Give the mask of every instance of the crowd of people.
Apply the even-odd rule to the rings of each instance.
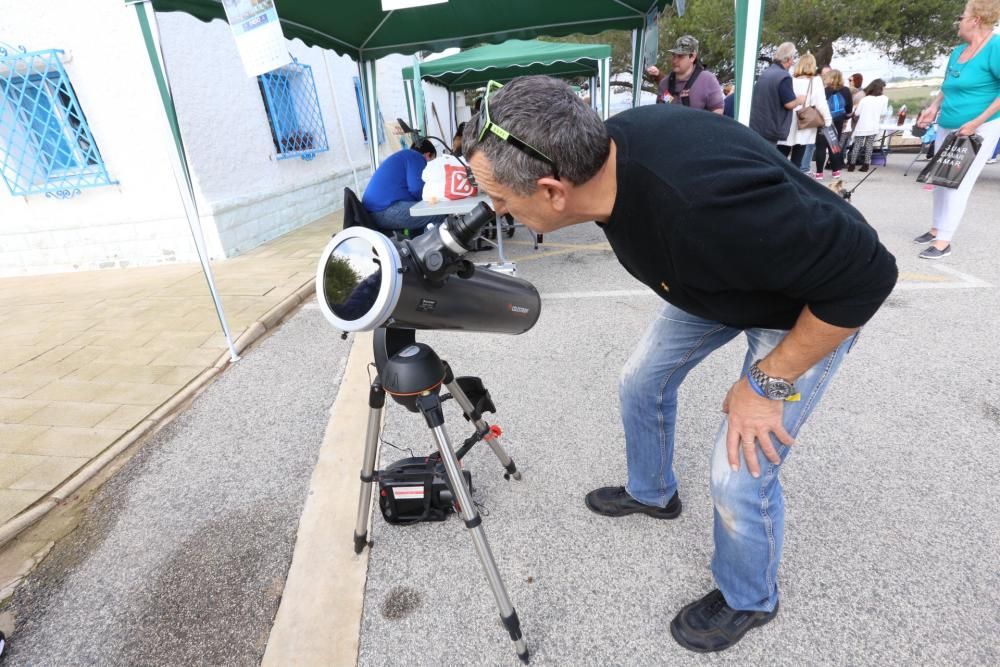
[[[812,53],[799,54],[796,46],[787,41],[776,48],[769,65],[759,76],[753,88],[749,126],[803,172],[822,182],[828,170],[834,180],[841,178],[843,170],[866,172],[871,168],[877,143],[897,126],[886,117],[890,110],[885,81],[878,77],[864,86],[863,75],[855,72],[847,80],[840,70],[827,66],[820,69]],[[914,238],[915,243],[929,246],[918,255],[925,259],[939,259],[952,253],[951,240],[961,221],[972,189],[984,166],[996,162],[1000,149],[1000,39],[992,30],[1000,19],[1000,0],[969,0],[956,22],[957,35],[964,42],[954,49],[949,59],[940,93],[918,116],[915,126],[922,129],[936,123],[936,149],[950,133],[981,136],[983,147],[958,188],[935,188],[931,229]],[[732,82],[724,86],[700,59],[698,39],[684,34],[669,51],[671,60],[669,73],[651,65],[645,74],[657,87],[656,102],[735,117],[735,91]],[[425,140],[411,150],[390,156],[374,175],[362,202],[382,229],[421,228],[433,219],[412,220],[408,208],[421,197],[423,165],[437,154],[433,146]],[[453,139],[453,149],[461,154],[462,128]]]
[[[865,85],[861,73],[853,73],[847,80],[840,70],[827,66],[820,69],[812,53],[799,54],[795,44],[785,42],[776,49],[769,66],[759,76],[753,90],[749,126],[803,172],[822,182],[829,171],[833,179],[840,179],[843,171],[870,171],[877,145],[903,122],[888,118],[891,109],[884,79],[877,78]],[[1000,0],[969,0],[961,16],[956,17],[956,32],[962,42],[950,55],[939,94],[926,108],[921,110],[914,125],[919,130],[935,124],[935,150],[939,149],[949,134],[981,136],[982,146],[958,188],[934,188],[931,229],[913,239],[916,244],[929,244],[918,256],[924,259],[938,259],[952,254],[951,240],[963,217],[970,193],[985,165],[996,163],[1000,150],[1000,36],[992,32],[1000,17]],[[671,50],[671,72],[666,76],[656,67],[648,67],[645,74],[658,85],[657,103],[676,104],[734,117],[733,83],[723,86],[699,59],[697,38],[685,34]]]

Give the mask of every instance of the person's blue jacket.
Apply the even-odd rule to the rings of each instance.
[[[423,187],[422,172],[427,163],[423,154],[411,149],[406,149],[394,153],[385,159],[375,172],[363,194],[362,204],[369,212],[378,212],[384,210],[397,201],[421,201]]]

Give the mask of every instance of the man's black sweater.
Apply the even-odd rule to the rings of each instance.
[[[651,105],[620,113],[605,123],[617,149],[617,195],[610,220],[601,225],[618,259],[629,272],[669,302],[691,314],[738,328],[791,329],[806,304],[820,320],[841,327],[859,327],[872,317],[893,288],[897,275],[895,259],[880,243],[875,231],[855,208],[802,172],[759,135],[730,119],[673,105]]]

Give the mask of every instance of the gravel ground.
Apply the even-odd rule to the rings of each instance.
[[[533,281],[546,298],[536,328],[519,337],[437,332],[420,333],[460,374],[481,375],[493,394],[507,449],[524,473],[523,482],[505,481],[491,450],[480,444],[467,458],[487,532],[536,665],[776,664],[987,665],[1000,663],[1000,601],[998,492],[1000,473],[994,450],[1000,431],[1000,362],[995,341],[1000,310],[997,217],[1000,206],[1000,164],[983,175],[951,258],[937,262],[918,261],[911,239],[929,226],[930,194],[901,173],[912,156],[898,154],[855,193],[854,200],[899,260],[901,286],[863,333],[822,405],[802,434],[783,475],[788,502],[785,551],[780,576],[782,607],[776,620],[721,655],[694,655],[677,646],[667,628],[677,609],[713,587],[708,565],[712,550],[708,459],[725,391],[738,373],[745,348],[742,338],[717,352],[691,374],[681,391],[676,460],[685,512],[675,521],[600,518],[584,508],[583,495],[598,486],[625,482],[624,442],[616,391],[619,370],[658,305],[655,297],[634,295],[639,286],[618,265],[609,251],[579,251],[536,260],[520,245],[519,275]],[[362,632],[360,665],[511,665],[517,662],[461,520],[407,527],[388,526],[376,517]],[[396,407],[388,412],[386,439],[424,454],[434,445],[420,417]],[[555,250],[558,243],[599,243],[602,234],[589,225],[549,234],[541,251]],[[451,438],[458,442],[470,433],[452,401],[447,403]],[[384,462],[402,455],[384,447]]]
[[[1000,245],[995,226],[1000,205],[1000,165],[983,175],[951,258],[937,262],[918,261],[910,238],[926,230],[931,197],[902,172],[910,156],[898,155],[858,190],[853,199],[898,258],[903,282],[865,331],[785,468],[783,479],[788,499],[785,556],[780,573],[782,607],[777,619],[722,655],[695,655],[676,646],[666,627],[678,608],[710,589],[711,507],[708,490],[708,459],[723,394],[738,372],[744,348],[739,338],[693,371],[681,391],[676,464],[685,510],[677,521],[601,518],[585,509],[582,496],[596,486],[624,482],[625,465],[616,391],[618,372],[659,303],[621,270],[609,250],[563,246],[601,244],[600,230],[584,225],[550,235],[537,253],[524,243],[510,247],[520,270],[547,297],[538,326],[518,337],[432,332],[420,333],[462,375],[481,375],[494,396],[506,446],[525,478],[507,482],[489,448],[479,444],[467,457],[486,531],[537,665],[769,664],[992,665],[1000,663],[999,470],[993,450],[1000,434],[1000,358],[995,343],[1000,303]],[[348,350],[314,309],[305,309],[225,373],[100,491],[78,530],[58,545],[15,595],[10,607],[17,625],[7,665],[79,665],[256,664],[280,598],[307,486]],[[461,521],[392,528],[376,515],[359,658],[360,665],[507,665],[518,664]],[[386,440],[419,453],[430,451],[433,441],[421,418],[392,405],[387,413]],[[466,438],[470,429],[449,401],[447,427],[454,442]],[[405,455],[385,446],[384,462]]]

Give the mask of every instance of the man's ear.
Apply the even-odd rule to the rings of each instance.
[[[544,177],[536,181],[537,186],[549,203],[552,208],[557,211],[564,211],[567,207],[568,186],[560,180],[552,177]]]

